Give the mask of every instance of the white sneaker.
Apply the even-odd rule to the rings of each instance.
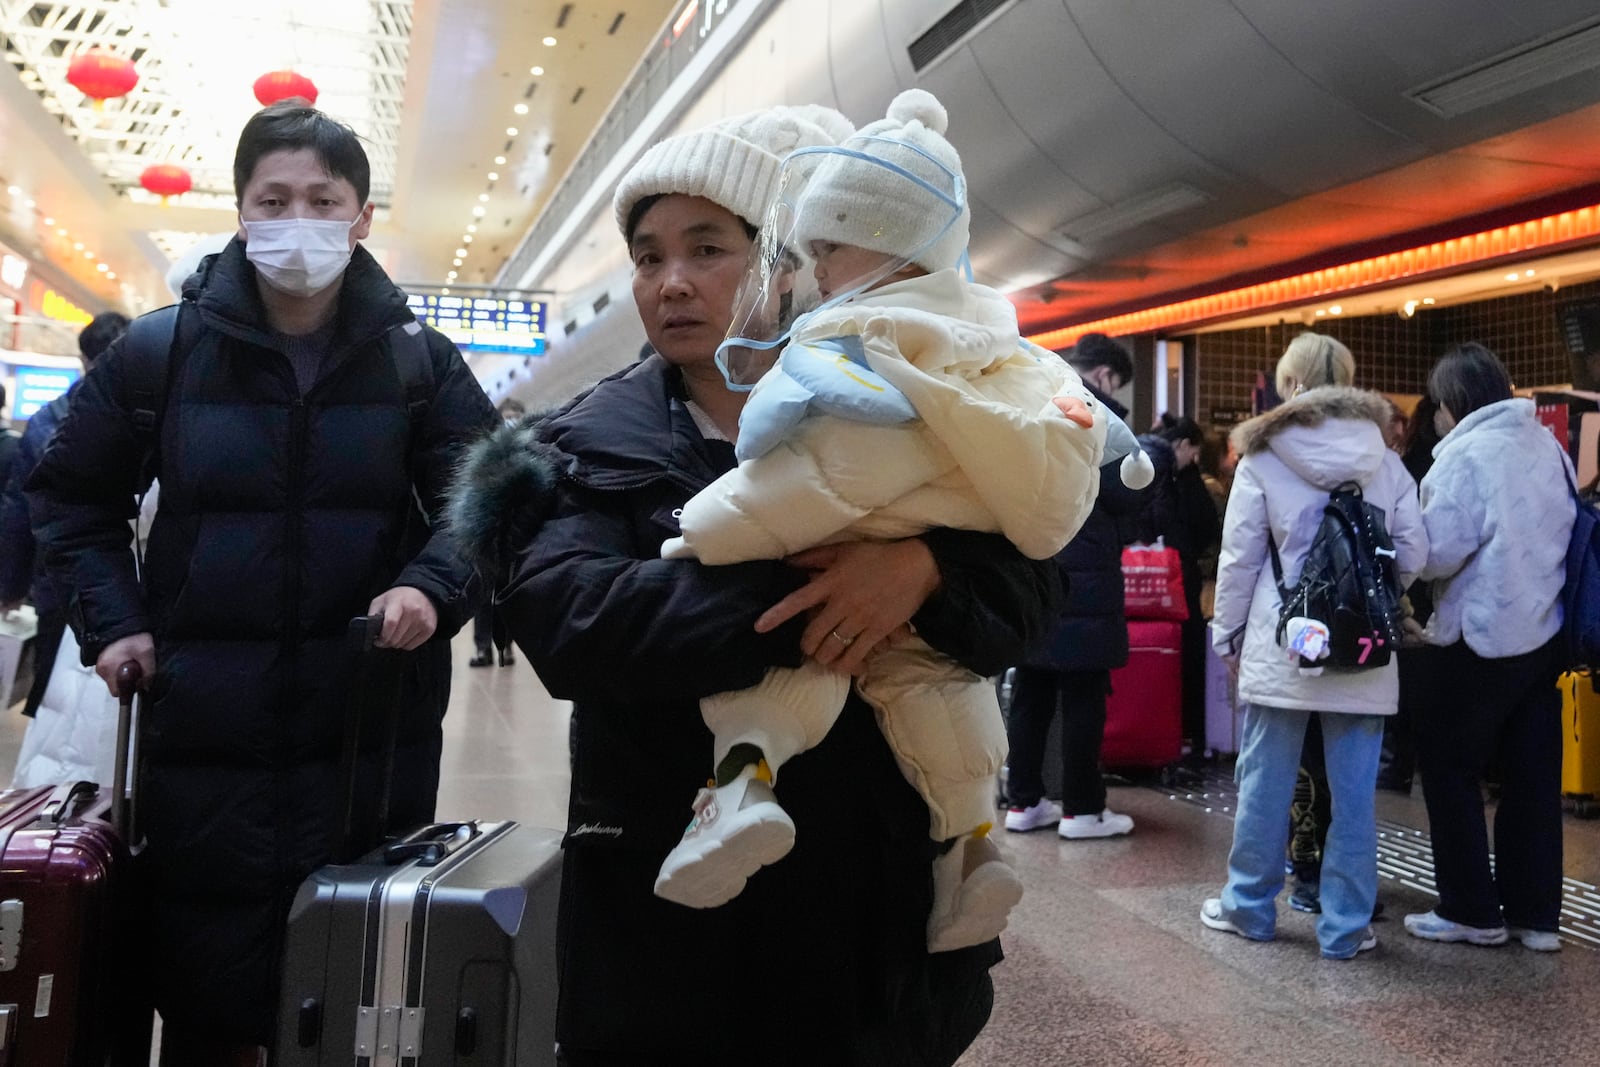
[[[1210,929],[1232,933],[1241,937],[1246,937],[1244,931],[1224,915],[1221,898],[1208,898],[1203,902],[1200,916],[1203,925]]]
[[[1558,933],[1515,926],[1507,926],[1508,937],[1517,938],[1527,949],[1543,952],[1556,952],[1561,950],[1561,944]]]
[[[1131,817],[1113,812],[1108,808],[1098,815],[1087,815],[1065,816],[1059,821],[1058,832],[1063,839],[1074,839],[1102,838],[1129,834],[1135,826]]]
[[[1005,829],[1011,832],[1026,832],[1058,823],[1062,817],[1061,805],[1045,797],[1030,807],[1025,808],[1011,807],[1007,812],[1005,818]]]
[[[1356,947],[1355,952],[1347,956],[1338,957],[1330,956],[1324,953],[1324,958],[1335,959],[1353,959],[1363,953],[1374,950],[1378,945],[1378,939],[1374,931],[1369,926],[1364,932],[1361,940]]]
[[[987,838],[987,829],[950,848],[934,862],[934,899],[927,927],[929,952],[945,952],[990,941],[1005,929],[1010,911],[1021,899],[1023,892],[1022,882],[993,842]]]
[[[1421,939],[1444,942],[1463,942],[1483,946],[1494,946],[1504,944],[1508,939],[1507,929],[1503,926],[1484,928],[1464,925],[1438,916],[1435,911],[1416,913],[1405,916],[1404,925],[1408,933]]]
[[[701,789],[693,805],[695,814],[678,845],[666,857],[653,888],[656,896],[690,907],[705,908],[720,906],[739,894],[753,873],[785,856],[793,847],[796,830],[792,820],[779,805],[767,780],[770,775],[763,760],[759,765],[745,768],[734,781],[723,787]]]

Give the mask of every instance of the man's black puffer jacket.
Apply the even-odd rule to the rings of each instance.
[[[450,670],[449,638],[472,613],[471,570],[429,525],[463,444],[498,424],[496,413],[451,343],[433,330],[426,333],[435,395],[415,418],[386,334],[411,317],[403,296],[366,252],[358,247],[342,283],[336,333],[318,380],[302,399],[289,361],[267,328],[253,269],[236,240],[189,279],[182,313],[201,320],[192,349],[171,359],[155,469],[161,491],[141,588],[133,573],[128,524],[144,458],[132,425],[131,352],[115,344],[75,392],[68,416],[29,484],[37,531],[90,664],[111,641],[146,630],[155,637],[157,670],[144,727],[140,806],[155,913],[152,973],[162,1014],[206,1031],[269,1044],[282,920],[296,884],[330,857],[342,827],[340,749],[355,682],[346,629],[378,593],[402,584],[427,593],[440,615],[435,638],[404,659],[392,825],[415,823],[432,815]],[[376,751],[364,763],[358,802],[370,810],[376,793]],[[367,745],[377,750],[380,732],[369,727]]]
[[[769,667],[798,664],[800,621],[763,636],[752,629],[758,616],[803,582],[803,574],[776,560],[717,567],[659,558],[660,543],[679,532],[675,514],[694,493],[735,464],[731,445],[703,439],[685,406],[680,373],[655,356],[600,384],[554,416],[504,432],[555,466],[554,510],[522,551],[500,600],[512,632],[552,694],[574,700],[575,750],[560,925],[561,989],[558,1035],[574,1063],[603,1062],[717,1062],[751,1054],[772,1063],[883,1062],[863,1050],[888,1031],[913,1032],[929,1048],[927,1062],[950,1062],[937,1050],[962,1047],[987,1016],[985,969],[999,956],[993,944],[930,958],[924,950],[932,852],[926,807],[898,770],[867,706],[853,695],[826,741],[783,766],[777,793],[799,829],[795,849],[725,906],[698,912],[653,897],[655,870],[682,834],[694,796],[709,774],[713,741],[700,716],[700,696],[752,686]],[[926,535],[944,584],[913,621],[922,637],[980,673],[995,673],[1015,658],[1058,592],[1048,563],[1033,565],[997,536],[935,530]],[[540,489],[483,486],[463,510],[485,523]],[[504,534],[481,526],[464,538],[492,544]]]

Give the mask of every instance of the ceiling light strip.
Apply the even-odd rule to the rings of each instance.
[[[1457,271],[1461,268],[1577,242],[1591,242],[1600,237],[1600,204],[1522,222],[1197,298],[1043,332],[1027,339],[1050,350],[1068,347],[1087,332],[1100,332],[1119,337],[1200,324],[1211,320],[1260,312],[1279,306],[1296,304],[1327,296],[1381,287],[1417,277]]]

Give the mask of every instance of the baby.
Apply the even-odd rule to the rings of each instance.
[[[691,499],[662,555],[714,564],[783,557],[830,541],[906,539],[935,526],[1001,532],[1032,559],[1050,558],[1072,537],[1093,507],[1102,457],[1124,455],[1124,479],[1149,478],[1128,428],[1104,412],[1062,359],[1020,340],[1013,306],[994,290],[968,282],[955,269],[966,248],[969,217],[959,157],[943,136],[946,112],[932,94],[912,89],[896,97],[885,120],[869,125],[834,149],[801,150],[785,166],[804,176],[784,186],[795,216],[786,247],[808,254],[823,304],[796,321],[778,362],[757,384],[741,416],[737,467]],[[993,821],[995,776],[1006,754],[1006,736],[992,685],[908,632],[872,652],[855,684],[874,712],[905,776],[928,802],[931,835],[943,847],[934,869],[935,902],[928,924],[929,949],[942,952],[990,940],[1002,930],[1023,886],[987,836]],[[656,895],[690,906],[714,907],[737,895],[754,872],[790,851],[796,830],[772,788],[783,763],[821,741],[844,706],[852,679],[809,660],[798,669],[772,669],[758,686],[705,697],[701,711],[715,738],[713,784],[696,797],[693,822],[659,870]],[[834,632],[828,639],[850,644],[855,635]]]

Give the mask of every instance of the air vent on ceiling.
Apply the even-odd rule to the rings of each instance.
[[[1059,227],[1062,235],[1083,245],[1092,246],[1123,232],[1209,201],[1209,194],[1186,184],[1176,184],[1120,202],[1109,207],[1076,218]]]
[[[604,311],[610,302],[610,297],[609,293],[602,293],[593,303],[593,312],[597,315]]]
[[[1015,0],[961,0],[926,31],[910,43],[908,52],[914,71],[920,72],[950,51],[987,18],[1002,8],[1010,5]]]
[[[575,333],[578,327],[576,320],[572,320],[565,323],[564,328],[565,334],[569,336],[574,333]]]
[[[560,9],[555,24],[555,28],[560,29],[564,27],[573,9],[573,3],[564,3]]]
[[[625,17],[626,12],[620,10],[614,18],[607,31],[607,35],[615,35],[618,31]]]
[[[1450,119],[1587,71],[1600,67],[1600,18],[1593,18],[1534,40],[1405,92],[1404,96],[1440,116]]]
[[[531,82],[525,91],[524,96],[524,100],[531,99],[538,87],[538,82]]]
[[[571,99],[571,103],[574,104],[578,103],[585,91],[584,87],[580,86],[573,95]]]

